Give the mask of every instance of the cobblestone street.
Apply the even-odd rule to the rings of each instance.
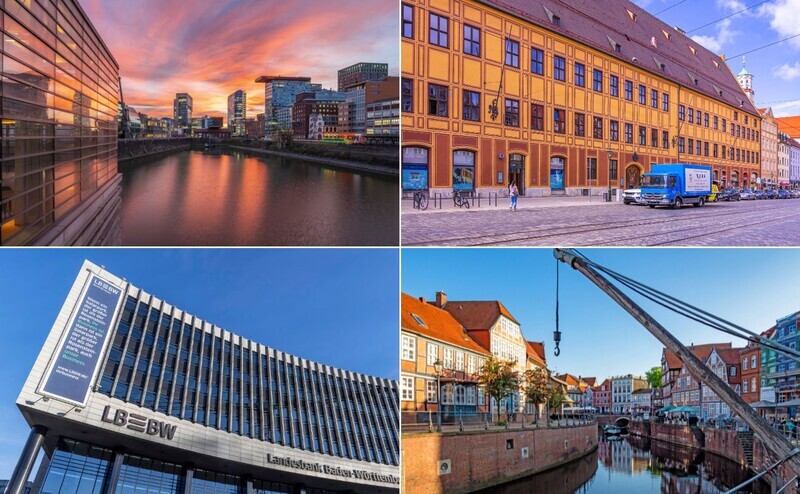
[[[596,198],[590,204],[588,198],[574,198],[521,199],[518,212],[510,212],[504,204],[466,210],[453,209],[451,201],[445,200],[443,210],[431,209],[423,212],[412,210],[409,200],[403,203],[402,236],[404,246],[440,245],[445,246],[480,246],[484,245],[535,246],[789,246],[800,244],[800,200],[770,200],[714,203],[698,208],[687,206],[678,210],[608,203]]]

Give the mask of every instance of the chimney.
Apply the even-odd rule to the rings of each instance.
[[[424,304],[426,303],[426,301],[425,297],[419,297],[420,302]]]
[[[441,308],[445,305],[447,301],[447,297],[445,293],[442,291],[438,291],[436,294],[436,307]]]

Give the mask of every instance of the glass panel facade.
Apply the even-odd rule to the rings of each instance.
[[[117,177],[117,138],[118,66],[74,1],[29,0],[0,2],[0,27],[2,31],[2,53],[0,57],[0,118],[2,122],[2,146],[0,152],[0,245],[23,245],[33,242],[36,237],[92,196],[99,189]]]
[[[134,456],[125,455],[116,492],[118,494],[183,494],[183,479],[180,465]]]
[[[134,297],[128,296],[115,329],[100,381],[99,392],[177,418],[235,434],[303,450],[388,465],[398,465],[399,442],[396,386],[387,385],[386,381],[330,368],[267,349],[226,332],[214,334],[200,320],[174,317],[156,305],[151,306]]]
[[[42,489],[42,494],[102,494],[106,489],[106,485],[113,460],[113,454],[111,450],[101,448],[69,439],[61,438],[57,449],[53,454],[50,464]]]

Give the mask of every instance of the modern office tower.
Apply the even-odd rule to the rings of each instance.
[[[369,142],[390,144],[399,142],[400,130],[400,102],[399,95],[395,97],[373,102],[366,105],[366,137]]]
[[[2,123],[2,145],[0,152],[0,245],[107,245],[120,243],[120,204],[122,176],[117,172],[118,97],[119,65],[76,0],[65,0],[56,5],[47,1],[43,9],[38,2],[0,2],[0,28],[3,32],[0,96],[0,119]]]
[[[192,119],[193,103],[192,97],[187,93],[177,93],[174,102],[174,119],[177,125],[188,128]]]
[[[246,134],[246,128],[245,123],[247,119],[246,103],[247,97],[246,92],[242,90],[239,90],[228,96],[228,112],[227,116],[228,120],[228,127],[233,137],[244,137]]]
[[[321,126],[318,126],[319,132],[314,133],[316,141],[322,139],[321,134],[336,133],[338,126],[339,103],[345,101],[346,93],[329,90],[320,90],[315,92],[300,93],[292,109],[293,134],[295,138],[306,139],[313,139],[309,135],[309,125],[311,116],[315,115],[322,118]]]
[[[265,135],[270,139],[278,129],[292,130],[292,122],[291,109],[295,102],[297,95],[301,93],[316,91],[322,89],[321,84],[311,83],[311,78],[305,77],[261,76],[255,82],[265,83]]]
[[[77,277],[16,402],[32,430],[6,494],[21,494],[40,450],[45,452],[35,483],[42,494],[75,494],[76,486],[90,486],[93,494],[133,493],[154,490],[160,494],[369,493],[399,492],[399,428],[397,382],[347,371],[297,357],[237,335],[186,312],[138,288],[86,260]]]
[[[338,91],[345,91],[350,87],[369,81],[382,81],[388,77],[388,64],[384,63],[366,63],[362,62],[349,66],[338,71]]]
[[[371,103],[386,99],[399,97],[400,88],[399,85],[399,78],[395,77],[388,77],[380,81],[368,81],[357,84],[348,88],[346,95],[346,100],[350,106],[350,126],[351,132],[362,134],[366,134],[366,106]]]

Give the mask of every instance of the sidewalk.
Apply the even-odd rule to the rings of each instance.
[[[587,196],[553,196],[549,197],[518,197],[517,210],[533,209],[531,210],[552,208],[586,206],[607,207],[624,206],[623,202],[614,201],[610,203],[604,202],[602,196]],[[430,197],[427,210],[420,211],[413,208],[413,200],[404,198],[401,203],[401,214],[424,214],[440,212],[465,211],[486,211],[509,210],[510,199],[501,197],[497,198],[497,207],[495,207],[493,196],[490,203],[488,198],[482,197],[480,201],[480,207],[478,207],[478,199],[471,200],[469,209],[456,207],[451,198],[442,198],[441,210],[438,202],[434,204],[434,198]]]

